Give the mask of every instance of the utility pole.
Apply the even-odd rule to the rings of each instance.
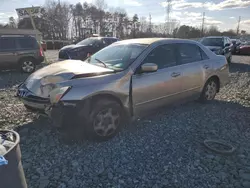
[[[205,36],[204,35],[204,31],[205,17],[205,12],[203,12],[202,24],[201,31],[201,37]]]
[[[237,28],[236,32],[238,36],[240,28],[241,16],[239,16]]]
[[[151,26],[152,23],[151,22],[152,18],[150,12],[149,14],[149,31],[151,34],[152,30],[152,24]]]
[[[171,4],[172,0],[167,0],[166,3],[167,4],[166,8],[166,12],[165,27],[166,27],[165,30],[167,30],[167,34],[170,34],[170,18],[171,8]]]

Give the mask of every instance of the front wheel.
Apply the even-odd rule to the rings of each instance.
[[[218,90],[219,84],[218,86],[218,82],[214,79],[209,79],[211,80],[208,80],[204,87],[201,95],[200,98],[201,101],[210,101],[214,99]]]
[[[89,117],[89,121],[87,125],[87,133],[90,137],[101,141],[109,139],[116,135],[120,128],[121,128],[122,120],[123,120],[122,115],[122,108],[120,104],[119,104],[115,101],[107,99],[101,99],[99,100],[93,104],[91,112]]]

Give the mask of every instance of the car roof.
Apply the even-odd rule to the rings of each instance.
[[[173,41],[177,42],[194,43],[198,43],[195,41],[186,39],[170,38],[140,38],[136,39],[131,39],[123,40],[115,43],[118,44],[143,44],[148,45],[159,42],[166,41],[173,42]]]
[[[95,39],[99,40],[104,39],[117,39],[118,41],[118,38],[114,37],[88,37],[91,39]]]
[[[207,37],[203,37],[206,38],[225,38],[225,36],[209,36]]]

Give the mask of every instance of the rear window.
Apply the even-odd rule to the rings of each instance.
[[[79,45],[87,45],[85,46],[98,44],[100,45],[102,42],[97,38],[89,38],[85,39],[82,41],[76,44]]]
[[[201,43],[205,46],[221,46],[219,47],[223,46],[223,38],[203,38],[201,41]]]
[[[104,38],[105,43],[108,45],[109,45],[117,41],[117,39],[111,38]]]
[[[37,47],[37,44],[36,39],[32,38],[22,37],[18,38],[17,37],[18,48],[25,49],[33,49]]]

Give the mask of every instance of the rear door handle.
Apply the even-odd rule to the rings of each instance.
[[[173,77],[177,77],[180,76],[180,73],[176,72],[174,72],[170,75]]]
[[[203,69],[208,69],[210,67],[207,65],[202,66],[205,68]]]

